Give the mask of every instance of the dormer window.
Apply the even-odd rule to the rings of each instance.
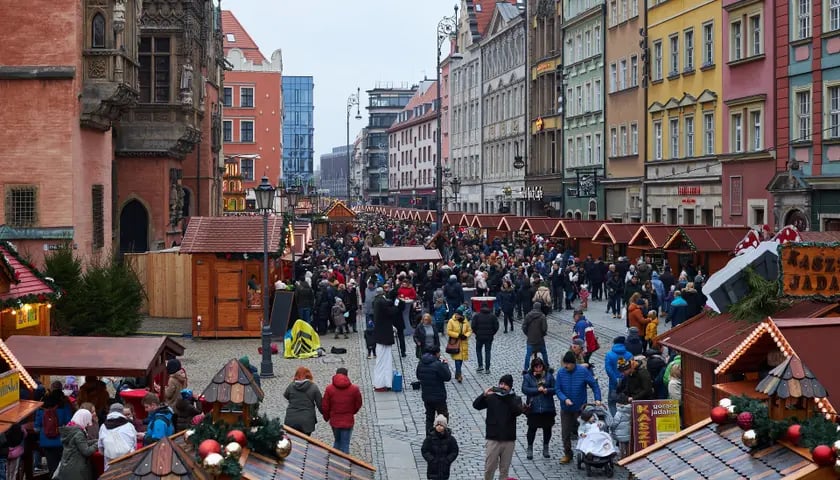
[[[91,30],[91,48],[105,48],[105,36],[105,19],[102,13],[97,13],[92,17]]]

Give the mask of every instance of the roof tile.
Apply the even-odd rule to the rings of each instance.
[[[227,10],[222,10],[221,14],[222,18],[223,42],[223,49],[226,56],[231,48],[237,48],[242,51],[246,59],[251,60],[255,65],[259,65],[267,61],[260,51],[256,43],[231,11]],[[233,34],[233,42],[229,41],[228,34]]]
[[[261,254],[263,250],[263,218],[259,216],[225,216],[221,217],[191,217],[181,247],[181,253],[246,253]],[[268,252],[277,252],[279,245],[283,223],[282,217],[274,216],[268,218]]]
[[[35,268],[20,257],[9,243],[5,242],[0,242],[0,256],[2,256],[17,276],[18,282],[11,282],[9,291],[0,295],[0,300],[5,300],[18,298],[30,295],[48,294],[55,293],[55,290],[45,281],[38,277],[35,273]]]

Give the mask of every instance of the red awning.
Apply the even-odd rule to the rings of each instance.
[[[676,230],[662,248],[670,251],[685,250],[695,252],[732,252],[750,229],[746,227],[719,227],[697,226],[681,226]]]
[[[638,230],[640,224],[614,223],[604,223],[599,228],[592,238],[593,243],[608,245],[627,244]]]

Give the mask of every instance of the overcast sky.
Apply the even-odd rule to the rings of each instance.
[[[350,125],[351,142],[367,122],[365,90],[373,88],[377,82],[416,83],[425,77],[435,78],[437,22],[444,16],[451,16],[457,0],[310,0],[306,1],[276,0],[222,0],[222,9],[231,10],[267,58],[277,47],[283,50],[283,75],[310,75],[314,77],[315,127],[315,164],[318,165],[320,155],[346,142],[346,108],[348,96],[356,92],[357,87],[361,88],[362,120],[354,120],[355,111],[351,114]]]

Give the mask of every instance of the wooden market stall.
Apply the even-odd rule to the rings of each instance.
[[[0,240],[0,340],[16,334],[47,336],[51,334],[51,308],[58,296],[58,288],[51,280],[47,278],[18,253],[11,243]]]
[[[336,201],[324,212],[323,216],[326,217],[328,226],[328,234],[343,233],[352,231],[353,227],[353,221],[355,220],[356,216],[355,212],[340,201]]]
[[[443,214],[442,220],[442,224],[448,226],[456,226],[456,227],[460,225],[463,217],[467,215],[465,212],[460,212],[450,211],[452,212],[447,212]]]
[[[22,364],[6,343],[0,340],[0,393],[0,434],[4,434],[15,424],[19,424],[28,433],[24,443],[24,453],[21,467],[19,471],[24,478],[33,478],[33,453],[38,449],[37,434],[34,430],[34,414],[43,404],[39,401],[29,400],[38,386],[37,382]]]
[[[500,221],[505,217],[504,215],[490,214],[478,214],[473,217],[472,222],[470,226],[479,229],[480,233],[490,241],[491,241],[495,238],[500,236],[498,229]]]
[[[644,224],[639,227],[627,245],[628,256],[632,258],[645,257],[650,259],[652,264],[656,265],[661,273],[664,264],[664,260],[667,259],[672,268],[679,265],[679,256],[675,253],[668,254],[662,248],[678,227],[677,225],[651,224]]]
[[[516,240],[519,235],[522,235],[521,231],[521,227],[527,217],[523,216],[504,216],[499,222],[498,226],[496,228],[497,232],[509,241]]]
[[[592,255],[595,258],[602,255],[604,246],[595,244],[592,239],[598,230],[606,221],[602,220],[586,220],[560,219],[551,233],[551,237],[561,240],[565,248],[571,248],[577,257],[584,258],[588,255]]]
[[[124,254],[124,260],[130,264],[144,288],[147,298],[143,305],[143,312],[152,317],[179,318],[192,318],[192,260],[190,254],[182,254],[179,247],[173,247],[165,250],[136,253],[128,253]]]
[[[379,262],[387,263],[427,262],[440,260],[442,258],[440,252],[436,249],[428,249],[423,246],[408,246],[404,247],[372,247],[370,250],[371,256],[377,258]]]
[[[537,235],[548,238],[554,230],[560,219],[548,217],[527,217],[522,223],[519,231],[526,232],[531,235]]]
[[[706,311],[659,336],[658,341],[673,351],[680,352],[682,359],[684,424],[693,424],[707,417],[711,408],[719,402],[720,394],[713,388],[714,384],[733,382],[737,378],[726,372],[716,373],[716,369],[737,349],[753,330],[755,325],[747,321],[736,320],[730,313],[716,314],[710,311]],[[800,318],[817,318],[836,315],[840,312],[840,305],[809,300],[795,302],[791,307],[774,314],[773,319]]]
[[[627,255],[627,245],[639,228],[641,224],[627,223],[603,223],[592,237],[592,243],[596,245],[601,245],[603,249],[602,254],[597,256],[602,257],[606,262],[610,263],[616,261],[618,257]]]
[[[191,219],[181,246],[181,253],[192,254],[192,291],[193,337],[260,337],[263,312],[262,299],[263,253],[263,218],[256,216],[237,217],[195,217]],[[274,216],[268,219],[268,250],[271,256],[277,256],[284,226],[282,217]],[[274,278],[271,271],[268,278]]]
[[[750,229],[746,227],[712,227],[700,225],[679,226],[663,246],[664,251],[678,255],[678,262],[672,266],[676,269],[683,268],[687,265],[702,266],[707,273],[712,273],[725,266],[729,260],[735,247],[744,237]]]

